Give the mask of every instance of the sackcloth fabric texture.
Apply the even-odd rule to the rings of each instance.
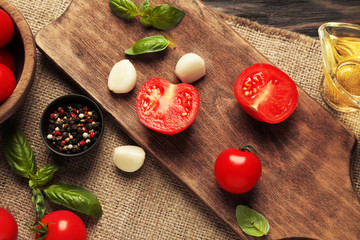
[[[115,146],[135,144],[122,130],[115,120],[108,114],[104,113],[106,122],[102,142],[99,148],[89,154],[65,163],[67,170],[56,178],[62,182],[81,186],[96,194],[101,201],[104,213],[99,221],[81,214],[88,232],[88,239],[233,239],[237,239],[236,235],[189,190],[175,179],[150,156],[146,158],[144,166],[137,172],[130,174],[118,170],[112,161],[112,154]],[[304,90],[360,138],[360,113],[341,113],[333,111],[323,101],[319,92],[322,76],[321,52],[319,40],[295,33],[261,25],[248,20],[219,13],[220,18],[224,20],[273,63],[284,71]],[[29,141],[35,154],[38,167],[57,159],[45,146],[41,139],[39,131],[40,116],[45,107],[55,98],[70,93],[81,93],[68,77],[63,75],[50,60],[38,52],[36,77],[27,100],[11,119],[22,129]],[[33,222],[35,214],[31,200],[31,191],[25,180],[12,173],[3,154],[0,154],[0,206],[10,209],[18,222],[19,230],[19,239],[34,239],[34,235],[24,224]],[[70,4],[71,0],[10,0],[22,13],[27,20],[34,34],[61,15]],[[352,180],[358,195],[360,187],[360,147],[356,148],[351,166]],[[46,200],[47,213],[63,208]]]

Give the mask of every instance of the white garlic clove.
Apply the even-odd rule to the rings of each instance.
[[[113,160],[116,166],[123,171],[128,172],[134,172],[141,168],[141,167],[144,163],[146,154],[145,153],[145,152],[141,147],[129,145],[124,146],[116,147],[114,150],[113,156]]]
[[[191,83],[199,79],[204,76],[206,72],[205,67],[205,63],[203,59],[198,55],[194,53],[188,53],[184,55],[178,60],[175,70],[176,75],[182,82],[187,83]]]
[[[110,72],[108,79],[108,87],[112,92],[117,93],[125,93],[129,92],[135,87],[136,83],[136,71],[133,65],[129,60],[125,59],[120,61],[114,65]]]

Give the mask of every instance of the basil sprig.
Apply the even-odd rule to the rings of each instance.
[[[44,189],[45,195],[53,202],[64,206],[68,208],[90,216],[96,218],[100,218],[102,214],[102,209],[99,201],[97,197],[89,191],[80,187],[71,185],[63,184],[54,184]]]
[[[131,0],[109,0],[110,6],[112,10],[118,17],[126,19],[131,19],[136,17],[140,15],[140,21],[143,25],[147,27],[151,27],[151,26],[160,30],[168,30],[177,25],[182,19],[185,15],[185,12],[179,9],[166,4],[157,5],[151,8],[149,0],[143,1],[139,10],[136,6]]]
[[[126,50],[125,53],[129,55],[137,55],[141,54],[148,53],[158,52],[166,49],[169,44],[175,45],[164,36],[162,35],[158,35],[156,36],[147,37],[142,39],[141,39],[135,43],[132,47]]]
[[[36,221],[40,221],[44,216],[45,215],[46,207],[44,199],[44,197],[41,190],[39,189],[33,189],[33,194],[32,199],[31,197],[35,209],[36,215]]]
[[[266,218],[256,211],[244,205],[238,205],[236,208],[236,218],[239,226],[242,230],[244,232],[249,235],[257,237],[261,237],[262,236],[267,235],[268,232],[270,227],[268,221],[265,219]]]
[[[100,218],[102,214],[102,209],[99,201],[96,196],[89,191],[80,187],[63,184],[54,184],[47,187],[46,186],[53,178],[55,173],[64,168],[63,167],[53,163],[47,164],[37,170],[34,154],[28,141],[23,133],[18,127],[13,126],[3,125],[2,130],[3,149],[6,158],[13,172],[21,176],[29,179],[29,185],[33,192],[32,199],[36,214],[36,221],[38,221],[44,216],[46,209],[43,192],[53,202],[67,207],[73,210],[92,216],[96,218]]]
[[[112,10],[118,17],[126,19],[130,19],[135,17],[139,15],[139,13],[138,9],[134,3],[130,0],[110,0],[109,3]]]
[[[30,145],[25,136],[20,129],[12,125],[3,126],[2,131],[3,146],[2,147],[6,158],[13,172],[22,177],[30,179],[32,178],[36,171],[36,166],[35,157]]]
[[[35,188],[39,188],[44,186],[49,182],[51,181],[54,175],[60,168],[59,164],[51,163],[49,164],[47,164],[40,168],[32,178],[32,179],[29,180],[29,184],[30,188],[34,189]]]

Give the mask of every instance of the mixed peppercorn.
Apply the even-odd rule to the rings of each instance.
[[[99,115],[94,109],[82,104],[70,104],[59,107],[49,115],[49,124],[47,132],[47,138],[58,151],[64,153],[77,153],[87,150],[98,138],[101,124]]]

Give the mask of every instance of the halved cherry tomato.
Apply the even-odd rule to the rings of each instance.
[[[245,193],[252,189],[256,185],[260,178],[262,170],[262,166],[260,161],[258,157],[255,153],[251,152],[251,148],[256,151],[251,145],[246,145],[244,146],[240,146],[239,149],[231,148],[225,150],[220,153],[215,162],[214,169],[214,173],[217,181],[220,186],[225,190],[232,193],[237,194]]]
[[[5,65],[9,67],[15,75],[16,69],[16,63],[15,59],[13,55],[10,51],[5,48],[0,48],[0,63]]]
[[[14,75],[10,68],[5,65],[0,63],[0,103],[4,102],[12,93],[14,90],[16,86],[16,80]]]
[[[281,122],[290,116],[296,108],[298,101],[298,92],[297,87],[293,80],[286,74],[277,68],[271,65],[263,63],[255,64],[245,69],[239,76],[235,84],[234,91],[236,97],[244,111],[257,120],[270,123],[277,123]]]
[[[178,84],[173,84],[164,79],[158,78],[151,78],[143,84],[137,96],[136,103],[136,108],[139,119],[144,125],[153,130],[161,133],[170,135],[178,133],[186,129],[195,119],[198,112],[200,101],[199,94],[195,87],[189,84],[184,83]]]
[[[18,232],[18,228],[17,223],[15,219],[11,213],[7,210],[3,208],[0,207],[0,239],[3,240],[16,240],[17,238]]]
[[[8,44],[12,39],[14,35],[14,26],[13,22],[11,18],[4,10],[0,9],[0,47],[2,47]]]

